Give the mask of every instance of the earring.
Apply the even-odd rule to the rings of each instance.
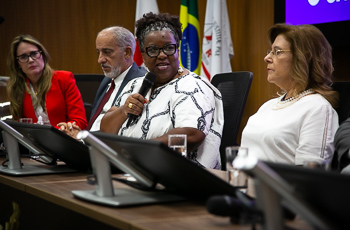
[[[184,71],[184,69],[180,66],[179,65],[178,71],[178,75],[181,75]]]

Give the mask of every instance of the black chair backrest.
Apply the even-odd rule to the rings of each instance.
[[[11,116],[11,115],[9,107],[10,107],[9,100],[6,89],[8,80],[9,80],[9,77],[5,76],[0,76],[0,118],[4,119],[12,117]]]
[[[339,94],[339,103],[338,108],[336,108],[339,118],[339,124],[340,124],[349,117],[350,113],[350,81],[346,82],[347,81],[341,81],[337,82],[334,82],[332,88],[333,86],[333,90],[337,91]]]
[[[86,112],[87,120],[89,120],[91,114],[92,108],[97,91],[100,84],[105,76],[102,74],[74,74],[75,80],[76,80],[76,84],[82,96]]]
[[[220,148],[220,154],[221,158],[222,170],[226,170],[226,159],[225,148],[228,146],[237,146],[237,138],[242,117],[246,101],[250,88],[253,77],[253,73],[246,71],[238,71],[240,72],[221,73],[214,76],[211,82],[221,93],[223,102],[224,112],[224,125],[221,143]]]

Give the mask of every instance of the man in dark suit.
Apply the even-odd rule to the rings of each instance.
[[[350,122],[350,118],[349,118],[342,122],[337,131],[334,138],[334,144],[335,150],[332,162],[332,168],[336,170],[340,171],[343,173],[350,174]]]
[[[129,81],[135,78],[144,76],[146,72],[145,68],[137,66],[133,59],[136,46],[134,35],[128,30],[122,27],[116,26],[112,26],[104,29],[98,33],[96,40],[96,49],[98,56],[98,62],[101,66],[105,76],[106,76],[102,81],[96,94],[89,123],[86,130],[97,131],[100,129],[100,123],[103,116],[114,104],[117,98],[124,87]],[[81,130],[76,127],[74,123],[61,123],[60,130],[74,137]]]

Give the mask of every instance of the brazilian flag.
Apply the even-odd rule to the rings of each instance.
[[[182,28],[183,38],[180,44],[180,65],[194,72],[199,75],[201,68],[201,62],[200,35],[198,15],[198,11],[197,0],[181,0],[180,17],[180,21],[182,24]]]

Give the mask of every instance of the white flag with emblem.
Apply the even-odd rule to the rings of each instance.
[[[230,32],[230,24],[226,4],[226,0],[207,0],[205,20],[204,31],[202,46],[202,54],[201,75],[207,77],[210,81],[212,77],[219,73],[232,72],[230,60],[234,54],[233,45]]]
[[[158,5],[156,0],[137,0],[136,6],[135,21],[136,21],[142,17],[144,16],[142,15],[150,12],[157,14],[159,13]],[[142,66],[143,65],[143,61],[141,53],[138,42],[137,44],[134,56],[134,60],[138,66]],[[135,34],[136,32],[136,27],[135,29]]]

